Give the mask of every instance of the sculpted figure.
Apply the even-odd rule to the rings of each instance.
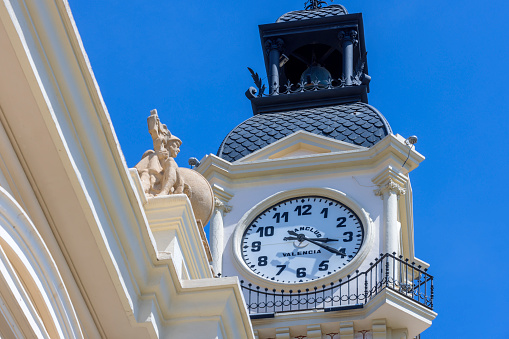
[[[182,143],[180,139],[170,133],[166,125],[161,123],[156,110],[152,110],[150,116],[147,118],[148,128],[153,141],[154,150],[149,150],[144,153],[141,160],[135,167],[137,170],[141,180],[144,192],[148,198],[174,194],[186,194],[190,200],[196,220],[200,220],[202,226],[207,224],[212,215],[214,207],[214,195],[211,187],[207,180],[195,170],[184,168],[179,168],[175,160],[180,151],[180,147]]]
[[[185,193],[191,200],[191,188],[185,183],[175,159],[180,151],[180,147],[182,143],[180,139],[171,134],[166,125],[161,123],[156,110],[152,110],[150,116],[147,118],[148,128],[153,141],[154,150],[149,150],[144,153],[140,162],[135,166],[138,171],[144,190],[145,194],[150,197],[173,194],[180,194]]]

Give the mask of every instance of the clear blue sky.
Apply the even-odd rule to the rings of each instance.
[[[385,115],[395,132],[406,137],[413,134],[420,138],[416,149],[428,158],[411,175],[413,185],[416,250],[417,257],[431,264],[430,273],[435,276],[435,309],[439,315],[432,327],[423,334],[423,338],[509,338],[506,326],[509,303],[508,243],[509,239],[508,198],[509,153],[506,146],[509,128],[509,106],[507,98],[509,47],[508,1],[502,1],[354,1],[348,0],[341,3],[352,13],[363,12],[370,75],[372,79],[369,101]],[[133,167],[152,143],[145,122],[151,108],[157,108],[161,118],[184,143],[177,162],[185,167],[190,156],[200,158],[209,153],[215,153],[225,135],[239,123],[251,116],[250,104],[243,94],[252,82],[246,66],[264,74],[263,61],[257,25],[274,22],[282,13],[303,8],[304,0],[212,1],[69,0],[71,7],[129,167]]]

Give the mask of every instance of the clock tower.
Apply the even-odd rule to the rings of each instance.
[[[308,1],[305,8],[282,15],[276,22],[259,26],[268,84],[263,84],[258,74],[249,68],[256,86],[245,92],[253,108],[253,116],[232,129],[222,142],[216,155],[207,155],[196,169],[208,179],[214,190],[216,205],[210,228],[210,243],[214,272],[219,276],[238,276],[256,335],[260,339],[279,338],[392,339],[415,338],[429,326],[436,315],[433,311],[433,278],[427,271],[429,265],[415,256],[413,233],[412,192],[409,175],[425,158],[415,150],[416,137],[407,138],[393,132],[388,122],[376,108],[368,104],[369,82],[362,14],[351,14],[341,5],[328,5],[323,1]]]

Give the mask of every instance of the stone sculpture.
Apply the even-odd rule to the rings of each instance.
[[[172,135],[166,125],[161,123],[156,110],[152,110],[150,115],[147,119],[148,129],[153,141],[154,150],[149,150],[144,153],[140,162],[135,166],[139,174],[145,194],[149,197],[160,196],[172,194],[180,194],[185,193],[190,199],[192,195],[189,185],[185,184],[175,159],[180,151],[181,141],[178,137]]]
[[[156,110],[152,110],[147,120],[148,128],[153,141],[154,150],[149,150],[144,153],[140,162],[135,166],[140,177],[145,194],[149,198],[175,194],[186,194],[190,200],[194,213],[196,219],[201,221],[203,225],[207,224],[212,214],[214,207],[213,191],[208,182],[202,175],[193,170],[183,168],[179,168],[175,160],[179,152],[182,141],[177,137],[171,134],[166,125],[161,123]]]

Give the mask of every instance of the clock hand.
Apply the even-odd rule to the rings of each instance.
[[[307,238],[316,241],[323,242],[328,243],[326,242],[338,241],[338,239],[322,238]],[[296,237],[286,237],[282,240],[288,241],[286,240],[298,240],[298,238]]]
[[[300,238],[301,239],[306,240],[314,244],[331,252],[340,255],[343,257],[347,256],[344,250],[345,249],[338,250],[329,246],[321,244],[321,243],[314,240],[312,240],[308,238],[303,234],[299,234],[293,231],[289,230],[287,232],[291,235],[295,236],[299,239],[296,239],[301,242]]]
[[[306,238],[306,240],[312,243],[329,251],[338,255],[341,255],[342,257],[342,258],[346,256],[346,253],[344,253],[344,249],[342,248],[339,250],[336,249],[326,245],[324,245],[320,243],[315,241],[308,238]]]

